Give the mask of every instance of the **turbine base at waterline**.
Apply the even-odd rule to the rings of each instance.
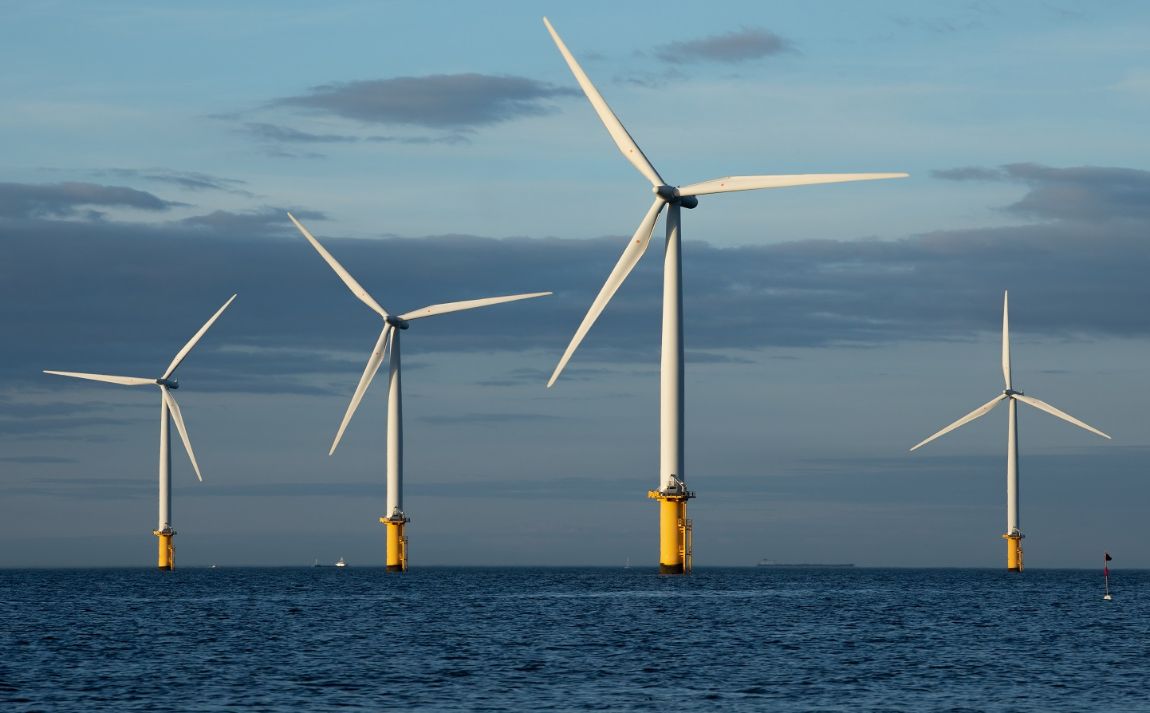
[[[405,530],[406,524],[411,521],[398,511],[391,517],[380,517],[378,521],[386,527],[386,572],[406,572],[408,568],[408,541]]]
[[[659,501],[660,561],[659,568],[661,574],[685,574],[691,572],[693,565],[693,523],[687,516],[687,501],[694,498],[695,494],[684,487],[680,487],[676,490],[663,491],[653,490],[648,491],[648,498]]]
[[[154,530],[152,534],[158,538],[158,544],[157,565],[160,570],[171,571],[174,567],[174,547],[172,539],[177,533],[169,527],[162,530]]]
[[[1007,570],[1010,572],[1023,572],[1023,550],[1021,544],[1024,535],[1020,532],[1016,530],[1011,533],[1003,534],[1002,537],[1006,542],[1007,548]]]

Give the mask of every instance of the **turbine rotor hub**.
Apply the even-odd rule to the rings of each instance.
[[[1011,389],[1007,389],[1003,392],[1005,396],[1011,397],[1015,395],[1025,395],[1023,391]]]
[[[384,320],[395,328],[405,330],[409,328],[409,322],[396,316],[390,315]]]
[[[177,380],[173,378],[162,378],[156,380],[156,384],[174,390],[179,388],[179,384]]]
[[[678,188],[670,185],[663,185],[652,187],[654,193],[664,199],[667,203],[680,205],[682,208],[692,209],[698,206],[698,198],[694,196],[680,196]]]

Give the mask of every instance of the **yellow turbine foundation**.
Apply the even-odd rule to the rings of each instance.
[[[402,518],[393,519],[380,517],[380,522],[386,526],[387,572],[400,572],[407,571],[408,566],[407,549],[407,539],[405,533],[405,525],[409,520]]]
[[[1023,551],[1021,545],[1021,541],[1024,536],[1017,531],[1011,534],[1004,534],[1002,537],[1006,540],[1007,546],[1007,553],[1008,571],[1017,572],[1023,571]]]
[[[174,547],[172,543],[172,538],[176,533],[168,528],[162,531],[153,531],[153,533],[158,539],[158,568],[162,570],[170,570],[174,568]]]
[[[687,500],[694,496],[690,493],[669,494],[658,491],[648,491],[648,497],[659,501],[660,513],[660,574],[681,574],[690,572],[692,568],[692,522],[686,518]]]

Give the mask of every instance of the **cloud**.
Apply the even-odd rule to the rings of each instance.
[[[1040,218],[1080,221],[1106,221],[1116,219],[1150,219],[1150,172],[1125,168],[1083,166],[1067,168],[1054,168],[1030,163],[1009,164],[1002,168],[1009,178],[1025,182],[1032,186],[1032,190],[1021,200],[1009,207],[1010,211]]]
[[[94,426],[117,425],[131,421],[126,417],[108,417],[99,415],[107,412],[109,403],[101,401],[60,401],[42,402],[21,398],[0,400],[0,439],[32,437],[61,437],[79,430],[86,430]],[[68,459],[37,458],[33,460],[17,457],[0,459],[7,462],[28,464],[39,463],[67,462]],[[39,381],[43,387],[46,379],[61,379],[55,376],[45,376],[37,370],[30,370],[28,376],[30,380]],[[122,411],[136,408],[132,406],[116,407]]]
[[[248,122],[243,125],[243,129],[248,133],[262,139],[279,142],[296,143],[347,143],[359,141],[358,137],[335,134],[315,134],[275,124],[255,122]]]
[[[345,379],[357,375],[378,331],[377,317],[356,300],[309,245],[293,231],[280,208],[266,208],[245,213],[221,211],[191,219],[149,225],[32,220],[2,223],[6,259],[0,263],[0,329],[6,336],[0,361],[0,387],[45,386],[38,370],[50,367],[109,373],[149,374],[166,364],[174,351],[230,293],[241,295],[186,368],[196,370],[197,388],[268,393],[326,393],[346,391]],[[713,360],[746,358],[744,351],[778,347],[870,346],[900,341],[966,339],[997,330],[1003,288],[1013,291],[1022,330],[1049,338],[1150,336],[1141,306],[1150,300],[1150,216],[1126,205],[1128,220],[1084,222],[1079,211],[1045,209],[1046,223],[936,232],[892,240],[822,240],[726,247],[687,241],[683,251],[688,354]],[[436,303],[507,293],[552,290],[554,296],[417,323],[419,352],[538,351],[539,363],[488,378],[491,384],[543,382],[617,259],[627,236],[580,239],[494,238],[460,235],[352,240],[316,233],[326,246],[387,309],[398,312]],[[661,261],[650,255],[638,265],[579,349],[573,369],[629,368],[657,362],[661,299]],[[1099,168],[1055,169],[1015,163],[1001,171],[1032,186],[1020,203],[1035,204],[1051,184],[1089,185],[1096,205],[1124,205],[1131,184],[1140,185],[1142,171]]]
[[[698,62],[716,62],[734,64],[764,58],[793,50],[793,44],[788,40],[763,28],[744,28],[740,30],[689,41],[675,41],[655,48],[655,56],[662,61],[674,64],[682,64]]]
[[[21,420],[47,418],[53,418],[99,412],[106,409],[106,404],[101,402],[34,402],[26,400],[16,400],[6,399],[0,402],[0,420]],[[55,376],[44,378],[61,378]]]
[[[471,139],[461,133],[451,133],[438,136],[414,136],[406,137],[373,135],[364,138],[364,141],[372,143],[393,143],[417,145],[438,144],[443,144],[452,145],[464,143],[470,143]]]
[[[965,181],[998,181],[1003,179],[1003,174],[1000,169],[970,166],[947,169],[933,170],[929,173],[932,177],[944,180]]]
[[[1028,184],[1032,188],[1022,199],[1006,207],[1009,212],[1040,219],[1082,222],[1105,222],[1118,219],[1150,220],[1150,172],[1131,168],[1085,166],[1058,168],[1032,163],[1013,163],[994,168],[966,167],[934,171],[931,176],[947,180],[1011,181]]]
[[[180,225],[198,228],[204,228],[218,233],[222,232],[252,235],[281,234],[293,233],[295,229],[286,215],[289,210],[300,220],[326,220],[326,215],[321,212],[297,208],[289,209],[278,207],[265,207],[260,209],[237,212],[233,211],[217,210],[211,213],[189,217],[178,221]]]
[[[109,186],[84,182],[65,182],[52,184],[0,183],[0,217],[16,218],[72,217],[82,215],[96,219],[101,215],[94,211],[81,212],[80,208],[92,206],[135,208],[150,211],[163,211],[182,204],[164,200],[150,193],[121,186]]]
[[[160,168],[141,169],[119,168],[108,168],[91,172],[93,176],[109,176],[119,178],[134,178],[173,185],[191,191],[218,191],[251,197],[251,193],[238,187],[246,184],[245,181],[214,176],[198,172],[173,170]]]
[[[508,121],[519,117],[539,115],[550,111],[547,100],[572,95],[577,92],[524,77],[471,74],[435,75],[333,83],[314,87],[306,94],[281,98],[272,102],[273,106],[300,107],[372,124],[415,126],[437,129],[461,130]]]
[[[107,426],[117,426],[132,422],[128,419],[94,416],[83,417],[59,417],[24,420],[24,419],[0,420],[0,439],[6,439],[16,437],[34,437],[38,438],[51,437],[62,438],[74,431],[81,430],[88,430],[94,427]]]
[[[450,133],[438,136],[393,136],[379,135],[359,136],[344,134],[316,134],[276,124],[255,122],[251,122],[243,124],[243,131],[264,141],[284,143],[311,144],[328,143],[391,143],[415,145],[468,143],[470,140],[464,135],[457,133]]]

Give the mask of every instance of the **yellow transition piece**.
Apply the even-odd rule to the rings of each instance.
[[[1007,542],[1007,551],[1008,571],[1017,572],[1023,571],[1023,553],[1021,545],[1021,541],[1024,537],[1020,533],[1016,532],[1012,534],[1005,534],[1002,536]]]
[[[407,539],[405,535],[405,525],[408,521],[404,519],[392,519],[380,517],[380,522],[386,526],[387,571],[392,572],[399,572],[406,571],[408,566],[407,555]]]
[[[158,539],[158,568],[162,570],[171,570],[174,566],[174,547],[172,543],[172,539],[175,533],[168,528],[163,531],[153,531],[153,533]]]
[[[691,558],[689,538],[689,526],[687,518],[687,501],[690,496],[686,494],[667,494],[656,491],[648,491],[648,498],[659,500],[660,514],[660,574],[682,574],[691,570]]]

